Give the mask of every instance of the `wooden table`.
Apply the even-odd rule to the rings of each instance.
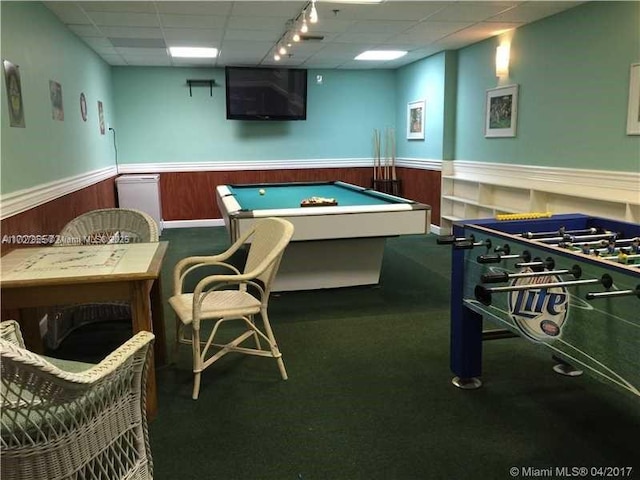
[[[150,419],[157,414],[155,362],[163,363],[166,351],[160,280],[161,265],[168,246],[167,242],[143,243],[27,248],[15,249],[0,259],[0,291],[3,310],[14,309],[21,311],[21,325],[28,348],[37,352],[43,351],[37,318],[29,317],[29,309],[79,303],[121,300],[131,302],[133,332],[148,331],[155,333],[154,352],[149,365],[147,388],[147,412]]]

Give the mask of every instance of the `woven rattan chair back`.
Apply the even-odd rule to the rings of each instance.
[[[273,281],[286,248],[292,237],[295,228],[289,221],[276,218],[266,218],[258,221],[239,238],[223,253],[211,256],[187,257],[176,264],[174,271],[174,294],[168,301],[175,312],[177,321],[176,336],[177,343],[186,343],[192,345],[194,381],[192,398],[198,399],[202,371],[225,355],[232,352],[275,358],[283,380],[288,378],[284,363],[269,321],[267,309]],[[202,267],[214,267],[224,269],[224,274],[206,276],[199,281],[192,293],[185,292],[185,278]],[[250,245],[243,272],[228,262],[246,242]],[[219,328],[226,322],[234,322],[245,328],[236,331],[231,340],[223,335],[218,336]],[[206,341],[201,338],[201,325],[204,321],[214,323]],[[258,325],[257,316],[262,319],[262,328]],[[220,336],[225,338],[224,343],[217,343]],[[244,342],[253,342],[255,346],[243,345]],[[184,334],[188,326],[192,335]]]
[[[285,248],[288,244],[293,233],[293,226],[288,222],[284,222],[278,219],[272,218],[268,218],[257,222],[250,237],[251,243],[245,265],[244,272],[247,273],[255,271],[261,272],[256,277],[264,286],[267,298],[271,290],[272,283],[279,268],[280,262]]]
[[[0,324],[1,383],[0,440],[1,451],[0,476],[3,480],[51,480],[92,479],[101,480],[134,479],[153,479],[153,467],[148,438],[145,400],[147,367],[153,334],[146,332],[140,332],[96,365],[81,364],[72,369],[77,373],[56,366],[56,360],[37,355],[25,349],[17,322],[5,321]]]
[[[60,233],[57,245],[62,246],[72,244],[141,243],[159,241],[158,225],[152,217],[146,213],[135,209],[121,208],[109,208],[90,211],[79,216],[67,223]],[[117,301],[111,302],[60,306],[48,312],[46,343],[50,349],[57,349],[65,338],[82,326],[96,322],[118,320],[129,320],[131,315],[129,303]]]
[[[119,208],[109,208],[90,211],[75,218],[65,225],[61,231],[59,237],[60,243],[98,244],[111,242],[132,243],[157,242],[159,238],[158,226],[155,220],[146,213],[135,209]]]

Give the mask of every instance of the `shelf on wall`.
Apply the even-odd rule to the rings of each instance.
[[[190,98],[192,95],[192,86],[209,86],[210,90],[210,96],[213,96],[213,88],[216,84],[215,79],[187,79],[186,82],[189,87]]]
[[[460,178],[446,173],[442,178],[441,193],[441,234],[451,234],[453,223],[466,219],[492,217],[498,214],[509,213],[545,212],[562,213],[583,213],[625,221],[636,222],[640,221],[640,203],[629,198],[619,198],[624,191],[615,183],[604,181],[599,186],[607,195],[584,188],[580,185],[572,185],[570,178],[563,182],[564,191],[555,191],[557,181],[542,181],[532,178],[526,187],[527,181],[514,185],[507,180],[501,182],[494,179],[486,180],[484,175],[475,180],[465,177]]]

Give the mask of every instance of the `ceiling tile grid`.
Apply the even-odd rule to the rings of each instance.
[[[316,0],[319,22],[311,25],[308,34],[317,38],[296,43],[278,63],[273,59],[274,47],[310,1],[159,1],[45,1],[45,5],[74,33],[110,65],[187,67],[239,65],[270,66],[277,65],[324,69],[397,68],[443,50],[460,48],[576,6],[584,2],[576,1],[541,2],[533,1],[417,1],[383,0],[377,4]],[[167,49],[171,46],[217,47],[220,52],[216,59],[177,59],[170,56]],[[353,58],[366,49],[402,49],[408,51],[408,55],[392,61],[359,62]]]

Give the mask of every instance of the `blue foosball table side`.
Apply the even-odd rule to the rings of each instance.
[[[566,214],[528,220],[513,220],[479,219],[455,223],[452,236],[439,243],[452,243],[450,366],[455,377],[452,382],[460,388],[471,389],[481,386],[483,340],[519,336],[548,349],[558,364],[554,369],[559,373],[577,375],[585,371],[634,395],[640,396],[640,252],[638,248],[640,225],[580,214]],[[495,325],[497,329],[483,330],[485,324]]]

